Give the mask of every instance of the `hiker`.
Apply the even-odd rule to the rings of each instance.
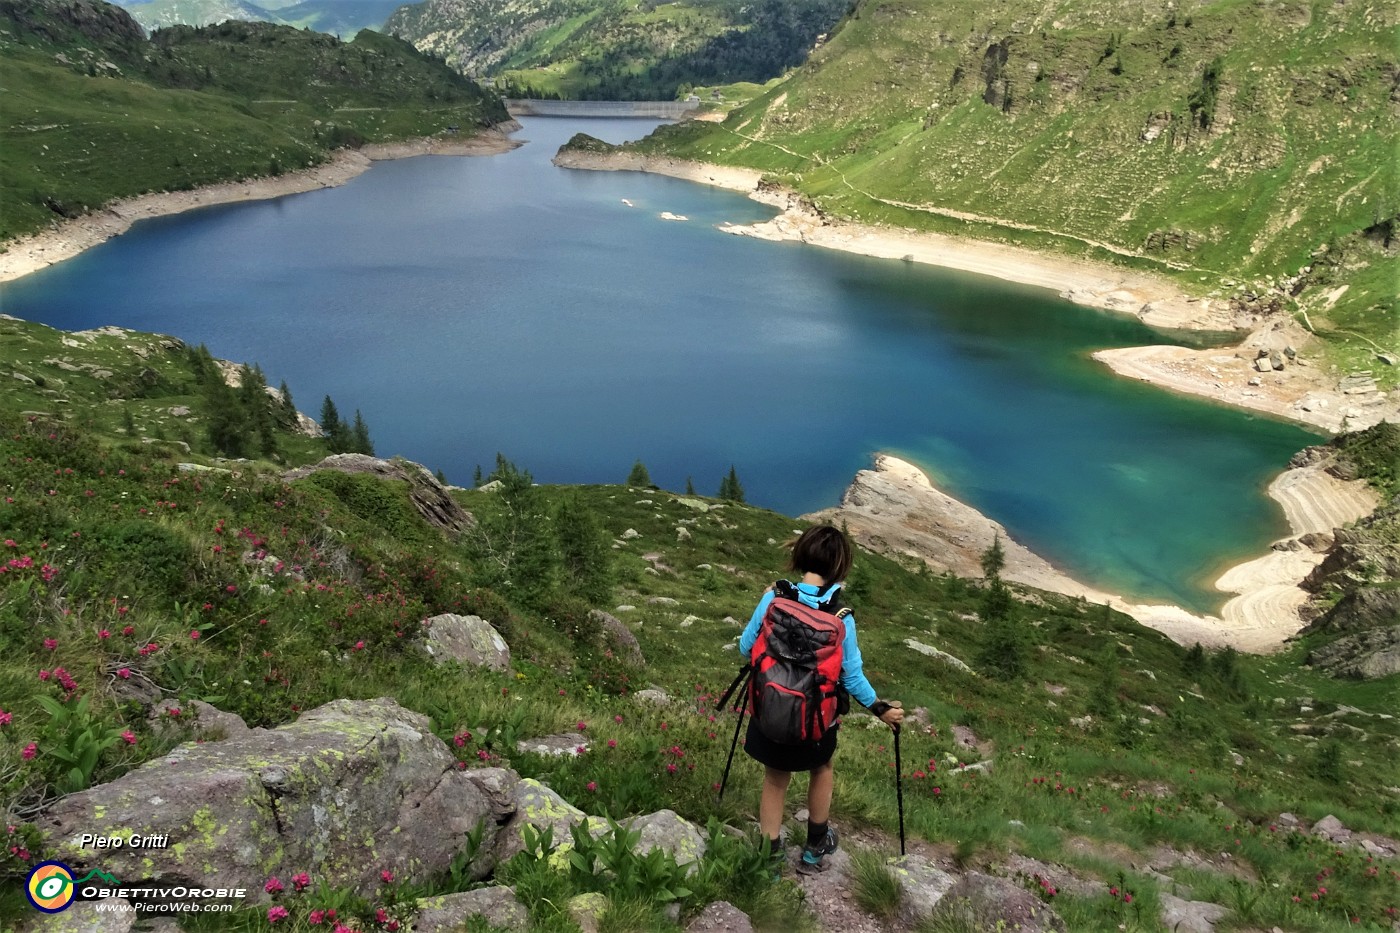
[[[810,771],[808,833],[798,870],[806,872],[822,870],[824,857],[837,849],[837,832],[828,825],[834,781],[832,758],[835,752],[840,713],[847,710],[846,692],[896,730],[904,715],[900,702],[883,702],[864,675],[853,616],[839,603],[838,594],[851,566],[854,551],[844,532],[828,524],[807,529],[792,544],[788,569],[803,574],[799,583],[781,580],[764,593],[739,641],[739,650],[752,661],[754,672],[750,687],[754,710],[746,735],[745,751],[766,768],[760,806],[760,828],[776,860],[782,859],[780,832],[785,796],[793,772]],[[805,659],[792,664],[794,637],[807,648]],[[808,693],[819,692],[809,704],[801,696],[803,679]],[[810,649],[814,633],[825,648]],[[782,689],[784,677],[796,685]],[[800,607],[819,610],[816,614],[803,611]],[[785,660],[773,660],[780,653]]]

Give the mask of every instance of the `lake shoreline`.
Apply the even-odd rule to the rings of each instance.
[[[1268,554],[1234,565],[1217,578],[1215,589],[1235,595],[1225,603],[1218,616],[1192,612],[1176,605],[1140,603],[1084,584],[1017,541],[1001,524],[934,486],[924,469],[883,451],[874,455],[874,469],[859,471],[837,506],[802,515],[801,519],[844,525],[857,543],[891,557],[914,557],[934,570],[969,577],[981,577],[980,555],[998,537],[1005,553],[1004,580],[1109,606],[1185,646],[1198,642],[1209,648],[1230,647],[1255,654],[1277,651],[1305,625],[1298,612],[1310,597],[1300,584],[1325,557],[1333,529],[1371,512],[1380,500],[1362,480],[1343,481],[1329,475],[1321,461],[1288,468],[1269,485],[1268,495],[1282,507],[1290,527],[1289,535],[1274,542]]]
[[[271,177],[261,177],[202,186],[188,191],[158,192],[112,201],[101,209],[63,222],[52,228],[9,242],[0,257],[0,283],[8,282],[64,261],[125,232],[137,221],[215,205],[274,198],[340,186],[368,170],[374,162],[427,155],[481,156],[505,153],[523,144],[508,137],[521,127],[513,119],[465,137],[425,137],[394,142],[366,144],[359,149],[335,150],[328,161],[304,170]]]
[[[1191,331],[1231,332],[1243,337],[1236,345],[1200,350],[1171,346],[1134,347],[1099,351],[1092,356],[1116,373],[1171,391],[1261,413],[1331,433],[1364,428],[1384,420],[1400,420],[1400,392],[1388,399],[1383,393],[1355,394],[1342,389],[1337,375],[1312,364],[1306,353],[1317,339],[1300,327],[1275,320],[1237,320],[1224,300],[1188,297],[1170,280],[1144,272],[968,238],[829,220],[813,210],[797,192],[762,183],[762,171],[631,152],[601,153],[563,149],[553,163],[564,168],[601,171],[640,171],[706,184],[741,193],[782,211],[776,218],[756,224],[720,226],[724,232],[774,241],[796,242],[878,258],[897,259],[987,275],[1007,281],[1055,290],[1063,298],[1078,305],[1134,316],[1150,327]],[[1262,355],[1267,360],[1277,353],[1281,365],[1262,371],[1253,364]]]

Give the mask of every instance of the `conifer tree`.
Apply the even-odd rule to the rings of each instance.
[[[687,476],[685,494],[689,496],[694,496],[696,493],[691,476]]]
[[[326,395],[324,399],[321,411],[321,426],[326,437],[334,437],[341,429],[341,422],[335,404],[330,396]]]
[[[286,381],[282,380],[279,389],[284,418],[290,424],[294,426],[298,420],[297,416],[298,414],[288,385]]]
[[[482,469],[479,463],[475,467],[473,475],[473,488],[479,487],[482,485],[483,479]]]
[[[731,464],[731,469],[721,482],[717,498],[723,500],[741,503],[745,501],[745,495],[742,485],[739,480],[735,466]]]
[[[359,409],[357,408],[352,428],[350,432],[351,436],[349,451],[362,454],[373,456],[375,452],[368,428]]]
[[[977,662],[990,673],[1007,680],[1017,679],[1024,675],[1028,661],[1028,641],[1026,629],[1018,623],[1014,610],[1014,600],[999,574],[1005,563],[1005,554],[998,535],[981,557],[981,564],[986,576],[981,609],[983,624],[982,642],[978,655]]]
[[[566,585],[580,597],[592,605],[601,605],[608,599],[612,589],[612,556],[607,534],[593,511],[575,494],[565,498],[558,507],[555,517],[556,534]]]
[[[626,485],[634,487],[646,488],[652,486],[652,482],[649,476],[647,469],[639,458],[634,464],[630,471],[626,481]]]

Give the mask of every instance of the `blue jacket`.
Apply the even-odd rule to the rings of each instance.
[[[854,616],[849,614],[844,617],[846,633],[842,646],[842,660],[841,685],[859,702],[867,708],[877,701],[877,693],[863,673],[863,661],[857,641]],[[749,658],[765,614],[775,595],[771,590],[760,600],[739,640],[739,652]],[[820,608],[817,596],[820,591],[816,585],[798,582],[797,587],[800,601],[814,608]],[[833,599],[840,588],[839,584],[830,588],[823,601]]]

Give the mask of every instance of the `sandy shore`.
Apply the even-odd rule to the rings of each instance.
[[[1229,569],[1216,583],[1217,590],[1236,594],[1217,616],[1196,614],[1174,605],[1139,604],[1078,582],[1014,540],[1000,524],[936,488],[918,467],[889,454],[878,454],[873,470],[859,471],[837,507],[805,515],[804,519],[844,523],[858,542],[884,554],[911,556],[924,561],[934,570],[973,578],[981,575],[980,554],[999,536],[1006,554],[1005,580],[1109,605],[1186,646],[1196,642],[1212,647],[1231,645],[1242,651],[1265,652],[1277,649],[1303,626],[1298,611],[1308,596],[1298,585],[1324,557],[1333,529],[1369,513],[1378,502],[1374,493],[1364,481],[1343,482],[1326,473],[1321,463],[1284,471],[1271,485],[1268,494],[1282,505],[1293,533],[1276,543],[1268,554]]]
[[[760,171],[631,153],[594,153],[567,151],[555,157],[555,165],[578,169],[652,172],[734,190],[783,210],[775,219],[758,224],[721,226],[728,233],[778,241],[792,241],[864,255],[931,264],[1055,290],[1061,297],[1081,305],[1135,316],[1152,327],[1226,332],[1253,329],[1237,347],[1197,351],[1167,345],[1102,351],[1093,356],[1117,373],[1172,390],[1254,410],[1331,431],[1363,428],[1384,420],[1400,420],[1400,393],[1389,399],[1383,391],[1342,390],[1341,374],[1313,365],[1307,354],[1316,339],[1301,328],[1280,322],[1237,318],[1225,300],[1185,296],[1170,279],[1105,264],[1043,254],[1022,248],[937,234],[830,221],[811,210],[794,192],[760,184]],[[1280,354],[1291,347],[1296,354],[1282,357],[1282,369],[1260,372],[1251,365],[1261,351]]]
[[[0,282],[10,281],[69,258],[89,248],[125,232],[139,220],[183,212],[191,209],[232,202],[265,199],[341,185],[367,170],[373,162],[424,155],[492,155],[513,149],[521,144],[507,136],[520,126],[512,121],[467,137],[431,137],[392,143],[370,144],[358,150],[338,150],[327,163],[279,176],[216,184],[189,191],[156,193],[112,202],[101,210],[66,222],[46,231],[11,242],[0,256]]]

